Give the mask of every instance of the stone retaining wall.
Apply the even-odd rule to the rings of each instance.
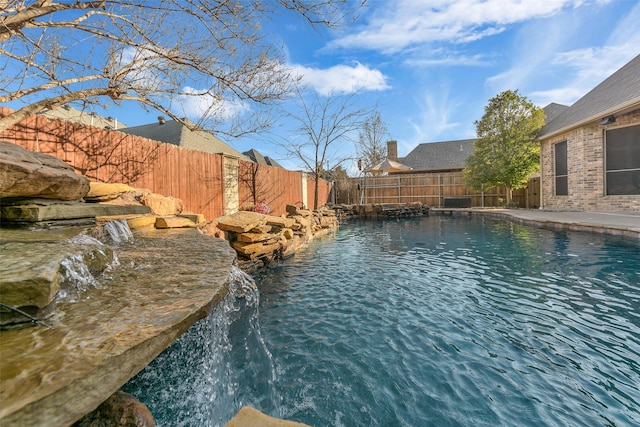
[[[338,217],[343,218],[357,217],[364,218],[373,218],[396,217],[418,216],[428,214],[430,207],[420,202],[413,202],[411,203],[396,203],[374,204],[349,205],[345,204],[335,205],[328,205],[335,210]]]
[[[315,238],[337,228],[338,224],[338,218],[335,210],[323,207],[315,211],[297,208],[293,205],[287,205],[287,215],[277,216],[267,215],[255,212],[241,211],[216,219],[216,227],[224,232],[224,237],[238,253],[238,264],[244,271],[251,272],[274,261],[292,256],[306,244]]]

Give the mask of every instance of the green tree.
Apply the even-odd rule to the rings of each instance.
[[[518,94],[518,91],[507,90],[490,99],[481,120],[475,122],[478,141],[474,143],[474,153],[468,158],[466,168],[464,173],[466,185],[476,189],[507,186],[506,204],[511,205],[512,190],[526,186],[529,176],[539,170],[540,147],[536,139],[537,134],[544,124],[545,117],[542,109],[536,106],[525,97]]]

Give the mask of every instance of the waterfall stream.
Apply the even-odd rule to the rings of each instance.
[[[272,359],[261,335],[258,320],[259,292],[252,278],[234,266],[230,274],[229,293],[208,317],[195,324],[171,346],[124,386],[124,390],[134,395],[149,407],[156,421],[156,426],[222,426],[237,413],[242,406],[258,407],[271,414],[280,414],[281,400],[274,388],[275,372]]]
[[[257,289],[249,277],[231,267],[236,255],[227,242],[202,235],[196,230],[144,230],[132,237],[126,222],[121,221],[96,231],[97,239],[83,233],[82,229],[49,230],[38,232],[27,230],[0,230],[0,272],[6,277],[19,277],[29,272],[37,274],[45,267],[59,272],[61,288],[55,303],[55,311],[43,323],[31,328],[3,328],[1,356],[3,367],[0,377],[0,424],[29,419],[24,425],[65,425],[92,410],[116,388],[129,379],[132,372],[143,372],[127,385],[158,417],[158,425],[219,425],[234,416],[240,406],[251,403],[237,385],[252,381],[265,389],[258,402],[272,408],[278,403],[272,392],[273,372],[271,360],[257,328]],[[33,401],[45,409],[35,412],[28,407]]]
[[[116,244],[133,241],[134,237],[132,232],[128,225],[127,220],[122,219],[118,220],[109,221],[104,224],[104,229],[106,236],[111,241]]]

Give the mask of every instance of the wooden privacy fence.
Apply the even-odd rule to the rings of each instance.
[[[208,220],[233,212],[256,201],[268,203],[272,213],[278,215],[284,213],[287,204],[295,204],[313,208],[314,180],[306,174],[254,163],[227,156],[188,150],[177,146],[115,131],[35,115],[0,133],[0,140],[16,144],[29,150],[53,155],[63,160],[92,181],[124,183],[137,188],[146,188],[156,193],[181,199],[187,211],[204,214]],[[331,189],[331,182],[319,180],[319,206],[327,203]],[[0,117],[8,114],[11,110],[3,107],[0,111]]]
[[[470,198],[472,207],[491,207],[504,205],[506,197],[506,187],[491,188],[484,192],[476,192],[463,184],[463,172],[443,172],[441,173],[404,174],[394,174],[386,176],[366,176],[351,179],[349,192],[342,192],[338,201],[342,203],[359,203],[366,204],[401,203],[420,202],[432,207],[443,207],[445,198]],[[513,204],[519,207],[535,208],[539,207],[540,182],[538,177],[530,180],[526,189],[513,190]]]

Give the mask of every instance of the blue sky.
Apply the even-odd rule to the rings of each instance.
[[[553,102],[570,105],[627,62],[640,53],[640,0],[368,0],[355,23],[337,30],[314,29],[292,16],[284,16],[265,24],[284,53],[289,67],[301,75],[309,88],[321,94],[348,94],[359,87],[358,104],[375,105],[388,126],[391,139],[397,140],[400,157],[408,154],[417,144],[475,137],[474,120],[480,119],[488,100],[503,90],[515,89],[541,107]],[[280,161],[289,168],[297,168],[297,163],[284,158],[281,150],[269,143],[265,134],[239,140],[225,140],[241,152],[253,148]],[[111,113],[130,126],[155,122],[157,114],[124,104]],[[336,146],[341,156],[349,156],[354,150],[347,143]],[[286,136],[289,124],[282,120],[274,131]]]
[[[553,102],[570,105],[627,62],[640,53],[640,3],[636,0],[429,0],[369,0],[356,23],[338,31],[314,31],[294,20],[278,23],[290,66],[305,75],[305,81],[319,93],[348,92],[359,85],[367,88],[359,95],[363,104],[377,104],[382,117],[388,125],[391,138],[398,141],[399,156],[404,156],[420,143],[475,137],[474,120],[480,119],[488,100],[503,90],[516,89],[541,107]],[[252,146],[263,152],[270,152],[272,148],[261,146],[260,138],[241,142],[238,148]]]

